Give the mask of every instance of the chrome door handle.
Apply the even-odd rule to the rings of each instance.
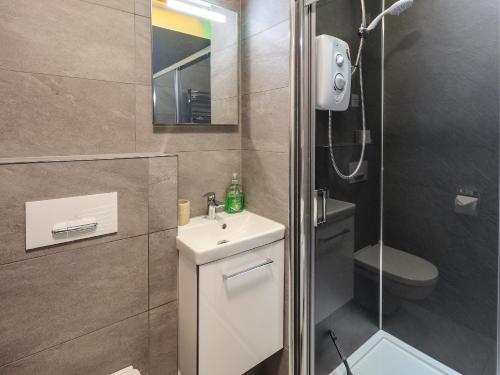
[[[271,264],[275,262],[272,259],[268,258],[265,261],[249,268],[239,271],[232,273],[227,274],[223,274],[223,279],[226,280],[243,275],[256,270],[263,267]]]
[[[323,189],[319,189],[315,190],[314,209],[315,209],[314,218],[314,226],[316,227],[327,222],[327,205],[328,189],[324,188]],[[321,219],[319,219],[318,208],[319,203],[318,200],[319,200],[321,199],[322,212]]]

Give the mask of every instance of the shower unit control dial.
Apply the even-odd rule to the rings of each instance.
[[[346,85],[346,81],[343,75],[339,73],[337,73],[334,80],[334,87],[335,91],[343,91]]]
[[[342,54],[338,53],[336,56],[336,63],[338,67],[342,67],[344,62],[344,58]]]
[[[316,96],[316,107],[321,110],[344,111],[348,109],[350,99],[351,83],[351,63],[349,57],[349,47],[347,43],[337,38],[327,35],[321,35],[316,37],[316,85],[317,89]]]

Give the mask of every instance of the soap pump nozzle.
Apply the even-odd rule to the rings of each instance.
[[[236,184],[238,184],[238,175],[237,173],[233,173],[232,175],[232,179],[231,181],[233,185]]]

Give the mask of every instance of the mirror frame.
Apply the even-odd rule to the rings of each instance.
[[[150,55],[151,59],[150,66],[151,88],[152,120],[153,129],[162,128],[173,128],[178,127],[182,128],[195,127],[205,127],[209,126],[224,127],[238,127],[241,123],[241,116],[242,94],[241,90],[242,84],[241,80],[242,74],[242,58],[241,54],[242,49],[241,30],[241,10],[237,11],[230,10],[236,14],[237,31],[237,99],[237,113],[238,123],[227,123],[223,124],[213,123],[171,123],[167,124],[155,122],[155,99],[153,75],[153,15],[153,0],[150,0],[150,18],[149,22],[150,24]],[[217,4],[212,0],[204,0],[219,8],[225,8],[218,4]]]

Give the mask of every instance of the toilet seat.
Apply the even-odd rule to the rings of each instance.
[[[383,276],[405,285],[414,286],[431,286],[436,283],[439,275],[439,271],[435,265],[428,261],[419,257],[394,248],[389,246],[383,245]],[[354,257],[356,265],[373,272],[379,272],[380,268],[379,245],[368,246],[354,253]]]

